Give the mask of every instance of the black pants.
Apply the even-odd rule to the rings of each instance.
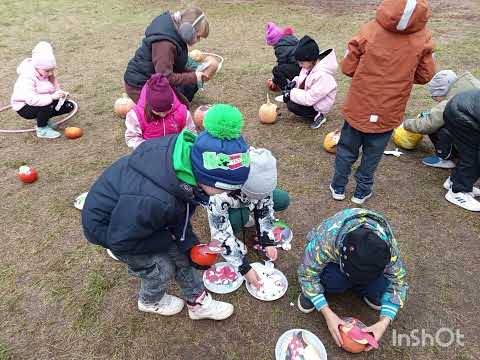
[[[289,111],[299,116],[311,119],[312,119],[319,113],[312,107],[314,106],[306,106],[298,104],[290,100],[286,104]]]
[[[17,112],[22,118],[29,119],[37,119],[37,127],[44,127],[48,125],[48,120],[53,117],[69,113],[74,109],[73,103],[67,100],[57,112],[55,108],[58,103],[58,100],[54,100],[51,104],[44,106],[35,106],[25,105]]]
[[[181,93],[182,95],[186,97],[189,102],[193,102],[192,101],[195,95],[198,90],[198,86],[196,84],[194,85],[185,85],[177,86],[176,88],[177,92]]]
[[[299,75],[301,69],[298,64],[282,64],[275,66],[272,70],[273,77],[272,81],[282,89],[287,85],[288,80],[292,80],[294,77]]]
[[[439,157],[444,160],[450,160],[456,157],[456,151],[453,145],[453,140],[451,134],[445,126],[435,132],[428,135],[433,144],[435,148],[436,154]]]

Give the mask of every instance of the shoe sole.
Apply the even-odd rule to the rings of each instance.
[[[333,199],[337,201],[343,201],[345,198],[345,194],[337,194],[334,190],[332,186],[330,184],[329,188],[330,187],[331,194]]]
[[[319,123],[319,125],[315,126],[316,127],[310,126],[311,129],[317,129],[321,127],[327,120],[326,117],[324,120]]]
[[[303,313],[307,314],[312,312],[316,309],[314,307],[310,309],[306,309],[302,307],[300,301],[300,297],[298,297],[297,300],[297,308]]]
[[[233,314],[235,308],[231,307],[230,310],[220,315],[221,314],[209,316],[205,316],[197,315],[191,312],[191,310],[188,311],[188,314],[191,320],[201,320],[205,319],[214,320],[218,321],[227,319],[228,318]]]
[[[434,164],[430,164],[422,161],[422,163],[426,166],[432,167],[435,168],[448,169],[452,169],[456,167],[453,163],[453,165],[442,165],[444,166]]]
[[[45,136],[37,135],[37,138],[48,139],[56,139],[60,137],[61,135],[53,137]]]
[[[381,311],[381,306],[376,305],[371,302],[365,297],[363,297],[363,301],[372,309],[377,311]]]
[[[171,316],[175,315],[179,313],[183,310],[185,304],[183,303],[181,307],[182,308],[177,309],[174,311],[167,312],[161,313],[150,309],[144,308],[140,308],[142,307],[138,306],[138,310],[143,312],[156,314],[158,315],[167,316]]]
[[[356,204],[361,205],[365,203],[365,201],[371,197],[373,193],[370,193],[370,194],[360,199],[353,196],[351,199],[352,202]]]

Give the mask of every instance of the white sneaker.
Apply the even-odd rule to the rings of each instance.
[[[341,201],[345,199],[345,193],[337,193],[333,188],[331,184],[329,186],[332,196],[333,199],[336,200]]]
[[[106,249],[107,254],[113,259],[117,261],[120,261],[112,252],[110,249]]]
[[[197,305],[188,305],[188,311],[189,317],[193,320],[208,319],[219,320],[223,320],[231,316],[234,312],[234,308],[232,304],[224,302],[213,300],[212,296],[206,291],[197,301]]]
[[[453,183],[450,178],[449,176],[444,183],[443,186],[444,189],[448,191],[452,188]],[[476,187],[473,187],[472,190],[472,192],[468,193],[473,197],[480,197],[480,189]]]
[[[361,205],[368,199],[372,196],[373,192],[373,191],[367,195],[361,198],[354,196],[351,199],[352,202],[356,204]]]
[[[54,139],[60,137],[61,135],[62,134],[55,130],[47,126],[44,127],[36,127],[36,134],[38,138]]]
[[[450,189],[445,196],[446,199],[450,202],[458,206],[470,211],[480,212],[480,202],[474,199],[474,197],[470,194],[472,193],[466,193],[458,192],[460,193],[455,193]]]
[[[138,299],[138,309],[144,312],[153,313],[161,315],[168,316],[174,315],[182,311],[184,305],[184,301],[177,297],[165,293],[161,300],[154,304],[144,304]]]

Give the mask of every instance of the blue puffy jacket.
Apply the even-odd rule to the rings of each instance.
[[[86,238],[92,243],[108,248],[115,254],[136,255],[163,252],[167,251],[174,241],[178,241],[180,250],[186,251],[199,242],[192,229],[190,219],[197,205],[192,187],[178,180],[173,167],[172,157],[177,135],[173,135],[149,140],[144,142],[131,154],[121,158],[104,171],[94,184],[88,194],[82,212],[82,222]]]

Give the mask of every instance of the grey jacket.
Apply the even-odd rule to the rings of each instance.
[[[451,87],[445,100],[437,104],[428,112],[424,112],[416,118],[406,119],[403,125],[406,130],[416,133],[425,134],[431,134],[439,130],[444,124],[443,114],[446,106],[449,100],[459,93],[474,89],[480,89],[480,81],[467,71],[459,77],[455,83]]]

